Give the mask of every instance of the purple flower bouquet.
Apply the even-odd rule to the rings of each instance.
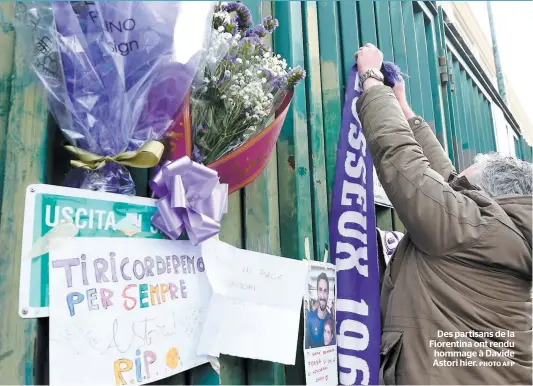
[[[75,167],[66,175],[65,186],[125,194],[135,194],[135,186],[125,166],[149,168],[158,164],[163,151],[162,139],[176,117],[177,111],[189,90],[196,73],[203,63],[211,32],[214,2],[131,2],[34,2],[20,3],[17,7],[17,27],[21,34],[32,40],[32,48],[28,51],[30,64],[45,87],[50,110],[70,145],[65,147],[77,158],[70,163]]]

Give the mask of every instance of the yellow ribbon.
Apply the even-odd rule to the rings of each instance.
[[[66,150],[78,157],[80,160],[71,160],[71,166],[88,170],[97,170],[101,168],[107,163],[112,162],[124,166],[129,166],[139,168],[148,168],[155,167],[159,162],[163,154],[164,146],[161,142],[155,141],[149,141],[135,151],[124,152],[113,156],[101,156],[70,145],[65,146]]]

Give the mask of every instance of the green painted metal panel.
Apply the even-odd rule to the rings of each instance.
[[[306,89],[301,85],[294,91],[294,96],[278,141],[278,182],[280,187],[279,192],[281,255],[290,258],[301,259],[305,257],[307,245],[311,259],[315,256],[314,247],[313,222],[309,168],[309,146],[307,126]],[[279,19],[280,25],[275,33],[274,40],[276,51],[284,57],[294,66],[299,65],[304,66],[304,55],[302,21],[302,4],[298,2],[274,2],[274,14]],[[287,366],[285,370],[287,382],[300,384],[305,381],[303,351],[299,349],[295,366]],[[283,367],[274,365],[273,369],[265,372],[264,377],[247,378],[257,384],[277,384],[286,382]],[[300,348],[303,341],[303,332],[300,328],[299,341]]]
[[[493,140],[495,143],[495,137],[494,128],[491,123],[489,116],[491,112],[490,108],[490,104],[482,95],[482,106],[483,120],[487,135],[486,136],[486,152],[497,151],[493,144]]]
[[[469,137],[470,149],[477,153],[479,145],[479,136],[476,117],[475,109],[475,105],[472,98],[473,92],[473,86],[472,81],[465,71],[466,78],[465,89],[465,102],[468,106],[466,110],[467,118],[470,122],[467,128],[468,129]]]
[[[473,123],[474,147],[477,154],[479,152],[482,146],[482,133],[479,116],[479,112],[477,108],[477,102],[476,104],[475,94],[477,93],[477,89],[471,78],[469,76],[468,80],[469,84],[469,97],[471,108],[469,112],[471,114]]]
[[[448,124],[450,141],[449,155],[451,152],[451,158],[454,162],[455,167],[459,170],[459,160],[462,158],[461,153],[461,146],[458,138],[461,127],[461,119],[457,99],[457,86],[455,83],[452,90],[452,86],[449,82],[446,87],[446,92],[448,100],[449,126]],[[455,78],[455,73],[453,65],[449,65],[449,70]]]
[[[343,89],[343,73],[341,50],[341,39],[339,27],[339,13],[338,11],[339,3],[327,1],[318,3],[318,21],[320,53],[320,65],[322,85],[321,87],[323,110],[323,118],[325,149],[327,184],[328,200],[328,209],[331,205],[332,191],[333,186],[336,162],[336,151],[338,142],[342,111]]]
[[[420,114],[424,114],[424,104],[422,92],[422,86],[420,78],[420,68],[416,38],[416,33],[415,29],[413,4],[410,2],[401,2],[402,6],[402,12],[405,37],[407,59],[409,71],[410,103],[412,108],[415,113]]]
[[[489,130],[492,129],[488,127],[485,114],[485,110],[484,106],[485,100],[479,89],[476,90],[477,103],[477,107],[479,114],[479,124],[481,128],[483,134],[481,139],[482,145],[479,151],[485,153],[490,149],[489,140]]]
[[[489,134],[489,142],[490,150],[493,151],[497,151],[495,127],[492,118],[492,112],[491,103],[488,101],[486,101],[485,106],[485,111],[486,109],[485,115],[487,119],[487,125],[490,129]]]
[[[486,114],[487,118],[488,116],[489,124],[492,129],[490,133],[490,138],[491,148],[492,152],[497,150],[496,137],[495,131],[496,129],[494,123],[492,112],[492,108],[490,103],[489,101],[486,105],[487,112]]]
[[[469,129],[472,127],[469,113],[468,115],[469,106],[467,99],[467,82],[464,70],[460,69],[458,72],[457,83],[457,96],[461,119],[461,129],[458,137],[460,141],[463,166],[462,169],[466,168],[469,164],[468,157],[469,159],[468,152],[473,146],[469,137]]]
[[[474,106],[473,113],[475,114],[477,129],[477,145],[476,149],[478,153],[481,153],[485,147],[485,138],[486,134],[484,125],[483,124],[483,119],[481,111],[481,104],[479,96],[479,90],[476,85],[473,85],[472,92],[473,102]]]
[[[0,45],[2,53],[0,57],[0,209],[2,204],[2,195],[4,179],[5,141],[5,137],[8,125],[11,90],[11,85],[13,69],[13,64],[15,35],[13,23],[15,7],[14,3],[0,3],[0,23],[2,26],[0,33]]]
[[[365,44],[370,43],[377,46],[377,38],[375,18],[374,10],[374,6],[373,2],[369,1],[365,1],[363,2],[357,2],[360,26],[361,45]]]
[[[419,68],[420,70],[419,75],[421,86],[421,93],[423,100],[423,115],[425,120],[431,125],[433,130],[435,131],[435,118],[433,109],[434,105],[430,71],[430,67],[427,44],[425,18],[423,11],[414,12],[414,18],[417,50],[418,54]]]
[[[278,194],[277,175],[277,161],[276,157],[277,151],[275,151],[265,171],[251,184],[244,189],[244,247],[249,250],[273,254],[280,254],[279,215],[279,209],[277,199]],[[233,368],[238,369],[240,373],[238,377],[234,379],[236,385],[240,382],[252,384],[263,383],[283,383],[284,369],[282,365],[269,362],[249,359],[232,358],[235,364]],[[272,15],[271,5],[253,1],[245,1],[256,24],[260,23],[263,14]],[[279,20],[284,25],[285,20]],[[221,374],[222,381],[224,381],[223,374]]]
[[[478,151],[482,153],[486,152],[488,148],[488,129],[485,120],[483,104],[484,102],[483,97],[478,88],[476,88],[474,95],[476,102],[476,109],[478,113],[478,117],[479,119],[478,124],[480,128],[480,137],[481,145]]]
[[[469,79],[470,91],[470,95],[472,106],[471,112],[474,122],[475,133],[474,131],[476,147],[476,152],[479,153],[483,147],[484,128],[482,127],[481,120],[479,105],[477,99],[478,89],[472,79]]]
[[[408,65],[407,57],[407,53],[403,23],[402,8],[401,2],[391,2],[389,4],[391,27],[393,45],[394,61],[400,68],[405,73],[410,77],[405,78],[406,94],[408,100],[411,101],[410,80],[411,71]]]
[[[473,84],[472,80],[464,70],[466,78],[465,98],[465,103],[467,103],[468,107],[466,111],[467,117],[470,121],[468,128],[469,141],[470,145],[469,160],[469,164],[470,166],[473,162],[474,155],[478,153],[479,143],[479,135],[477,123],[477,119],[475,109],[475,105],[473,101]]]
[[[392,209],[387,207],[377,206],[376,207],[376,225],[379,229],[391,231],[394,230],[393,224],[393,220]]]
[[[448,108],[448,102],[446,92],[443,92],[439,72],[439,60],[440,52],[437,41],[435,21],[425,19],[424,21],[429,72],[430,80],[429,78],[433,104],[432,106],[435,124],[434,124],[436,136],[443,147],[447,152],[450,143],[447,139],[446,135],[445,118],[446,114],[444,110]]]
[[[306,80],[308,115],[308,134],[310,147],[311,179],[311,188],[313,208],[315,253],[315,257],[322,261],[329,242],[328,218],[329,214],[327,196],[327,187],[324,142],[324,133],[322,103],[320,61],[317,6],[316,2],[304,2],[303,7],[304,31],[305,57],[307,75]]]
[[[394,61],[393,43],[392,36],[390,15],[389,6],[389,2],[385,1],[374,1],[375,8],[376,24],[377,32],[378,46],[384,55],[384,60],[389,61]]]
[[[481,121],[481,125],[483,132],[483,146],[481,151],[486,153],[491,150],[490,137],[490,133],[493,132],[493,128],[489,124],[486,114],[487,112],[485,106],[487,102],[482,93],[478,90],[477,96],[478,98],[478,105]]]
[[[521,148],[521,146],[518,138],[513,138],[515,151],[515,156],[520,159],[523,159]]]
[[[393,230],[398,231],[404,233],[406,232],[405,228],[403,224],[399,218],[397,213],[396,210],[393,209],[392,211],[393,215]]]
[[[521,150],[521,158],[519,159],[526,160],[528,159],[528,150],[524,140],[522,137],[519,137],[519,143]]]
[[[457,126],[456,136],[458,156],[458,170],[463,170],[466,166],[465,153],[465,149],[468,149],[469,145],[468,140],[468,135],[466,129],[467,123],[465,113],[465,107],[463,95],[463,81],[461,71],[458,62],[454,60],[453,62],[455,85],[455,90],[454,94],[458,125]]]
[[[341,45],[343,65],[343,84],[346,84],[350,69],[352,68],[354,61],[353,56],[362,44],[360,39],[359,30],[359,23],[356,8],[356,2],[353,0],[344,0],[339,3],[339,8],[341,36]],[[344,90],[342,94],[344,96]]]
[[[482,106],[482,111],[484,120],[483,121],[487,131],[487,147],[486,151],[490,152],[491,151],[496,151],[495,136],[495,128],[493,127],[491,117],[492,113],[490,103],[488,100],[483,97]]]
[[[470,147],[469,165],[471,165],[473,160],[473,155],[477,153],[479,136],[478,134],[477,119],[476,120],[475,106],[472,99],[473,87],[472,81],[465,71],[463,73],[465,77],[465,102],[467,106],[466,112],[467,116],[467,120],[469,120],[469,124],[467,127],[468,131],[468,135]]]
[[[0,376],[3,384],[42,384],[46,382],[47,336],[39,334],[47,331],[47,320],[21,319],[18,314],[18,296],[25,193],[28,184],[46,182],[45,174],[48,163],[48,111],[44,100],[41,96],[43,91],[36,78],[23,58],[27,50],[22,41],[15,37],[14,61],[9,103],[10,107],[4,145],[5,151],[5,161],[0,167],[4,168],[2,200],[0,230],[0,357]]]
[[[533,148],[530,146],[528,144],[524,137],[520,137],[520,143],[522,151],[522,155],[521,159],[526,161],[531,162],[533,161]]]
[[[438,52],[438,57],[445,62],[437,64],[436,76],[438,80],[434,81],[434,88],[438,83],[438,88],[441,90],[443,106],[443,120],[445,124],[442,129],[444,130],[447,144],[447,152],[450,159],[455,166],[457,158],[456,133],[456,113],[454,109],[454,94],[452,89],[453,75],[453,67],[448,59],[444,30],[444,18],[442,9],[439,9],[434,26],[435,39]],[[439,69],[441,64],[446,68],[448,79],[444,86],[441,84],[440,73]]]

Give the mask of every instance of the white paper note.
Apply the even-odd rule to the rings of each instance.
[[[209,301],[212,293],[205,271],[200,248],[192,246],[188,241],[177,241],[149,239],[100,238],[76,238],[52,245],[50,256],[50,385],[88,385],[143,384],[162,379],[209,361],[208,357],[197,355],[197,347]]]
[[[295,363],[300,315],[307,274],[307,265],[300,261],[239,249],[219,241],[211,240],[202,244],[202,254],[205,262],[207,275],[211,284],[213,291],[198,349],[199,354],[217,356],[221,353],[236,356],[271,361],[291,365]]]

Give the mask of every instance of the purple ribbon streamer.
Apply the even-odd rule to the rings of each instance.
[[[164,163],[149,183],[155,197],[161,198],[156,202],[157,211],[152,218],[153,225],[173,240],[178,239],[185,229],[192,244],[196,245],[216,235],[220,232],[222,216],[227,213],[228,193],[228,185],[219,183],[218,172],[193,161],[189,157],[185,156],[175,161]]]
[[[380,315],[380,280],[378,266],[378,251],[374,205],[373,176],[373,164],[356,110],[356,102],[362,94],[362,88],[355,64],[350,73],[347,85],[337,155],[330,219],[330,237],[331,259],[337,270],[337,304],[336,313],[339,374],[339,382],[343,385],[365,384],[376,385],[379,381],[381,332]]]

